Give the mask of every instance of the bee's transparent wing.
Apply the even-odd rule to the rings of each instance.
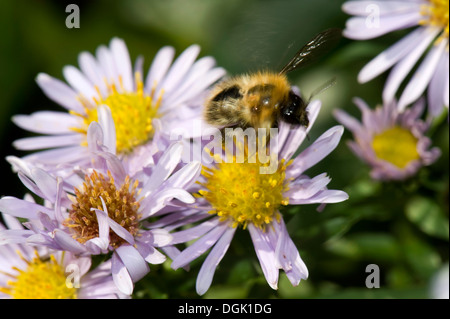
[[[285,74],[298,68],[303,67],[311,63],[329,51],[338,43],[341,37],[342,33],[341,29],[334,28],[328,29],[318,34],[297,52],[290,62],[283,67],[279,74]]]

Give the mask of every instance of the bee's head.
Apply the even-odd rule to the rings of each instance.
[[[281,106],[279,115],[281,120],[287,123],[297,125],[301,125],[308,128],[309,122],[308,115],[306,109],[306,104],[304,100],[300,96],[296,94],[292,91],[290,91],[288,97]]]

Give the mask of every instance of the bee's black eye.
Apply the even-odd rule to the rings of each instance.
[[[281,120],[290,124],[308,126],[309,122],[306,110],[306,105],[302,98],[291,91],[286,101],[282,105],[280,109],[280,116]]]
[[[236,85],[232,86],[223,90],[215,96],[212,100],[212,101],[216,102],[224,100],[230,98],[237,99],[242,98],[242,94],[240,92],[240,87]]]

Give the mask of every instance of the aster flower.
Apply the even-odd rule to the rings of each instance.
[[[44,246],[31,247],[23,244],[9,244],[0,246],[0,299],[106,299],[127,298],[131,297],[124,294],[118,290],[113,282],[111,271],[111,262],[107,261],[100,264],[95,269],[91,270],[91,256],[77,257],[72,252],[54,251]],[[13,217],[5,215],[3,217],[10,229],[23,230],[23,226]],[[0,230],[6,229],[0,222]]]
[[[130,295],[134,284],[150,270],[147,263],[156,264],[165,262],[165,256],[155,248],[169,244],[172,237],[167,231],[159,229],[145,230],[140,227],[142,221],[162,209],[174,199],[184,203],[194,203],[194,198],[185,189],[193,183],[200,172],[200,164],[195,162],[179,167],[182,147],[179,143],[174,143],[163,153],[159,152],[154,155],[154,164],[148,165],[134,175],[130,174],[115,155],[109,152],[101,125],[93,121],[88,130],[88,149],[93,153],[92,168],[84,169],[65,178],[55,177],[41,168],[34,167],[27,162],[13,157],[7,158],[15,167],[22,182],[35,194],[45,200],[44,206],[12,197],[3,197],[0,201],[0,211],[9,215],[27,219],[26,230],[7,230],[0,232],[0,243],[24,243],[47,246],[52,249],[68,251],[80,255],[113,253],[111,261],[113,279],[120,291]]]
[[[217,266],[225,254],[237,229],[242,228],[249,231],[265,277],[272,288],[277,290],[279,269],[283,269],[293,285],[298,285],[301,279],[307,279],[308,270],[288,232],[279,208],[289,204],[335,203],[345,200],[349,197],[345,192],[338,190],[329,190],[325,187],[331,180],[324,173],[312,178],[303,173],[329,154],[337,146],[344,129],[340,126],[331,128],[295,158],[291,158],[306,136],[318,113],[321,105],[320,101],[313,101],[308,107],[310,119],[309,129],[298,128],[292,129],[288,124],[280,123],[278,138],[271,137],[277,146],[271,154],[275,169],[269,174],[261,174],[272,164],[259,160],[264,153],[257,153],[251,162],[250,155],[245,162],[239,162],[226,149],[220,154],[214,154],[224,160],[206,161],[212,164],[205,164],[197,184],[191,190],[197,198],[197,202],[183,210],[179,210],[162,216],[155,222],[146,227],[163,227],[167,230],[171,231],[188,224],[199,222],[196,226],[171,233],[173,237],[172,245],[198,239],[180,253],[175,246],[171,252],[173,261],[171,267],[175,269],[184,267],[211,248],[198,274],[196,286],[198,294],[203,295],[210,286]]]
[[[433,117],[441,114],[444,104],[448,109],[449,103],[449,0],[400,0],[398,1],[349,1],[344,3],[342,8],[347,13],[355,16],[348,20],[343,34],[349,38],[359,40],[372,39],[394,31],[412,27],[417,27],[399,41],[381,53],[364,67],[360,72],[358,78],[359,82],[365,83],[392,67],[383,91],[383,100],[384,104],[392,103],[402,83],[418,62],[421,57],[426,55],[400,95],[397,106],[401,111],[414,102],[428,89],[429,114]]]
[[[105,134],[112,135],[114,140],[109,144],[110,152],[114,153],[131,169],[135,167],[137,162],[158,150],[153,141],[158,134],[169,133],[171,129],[192,125],[193,119],[201,118],[201,109],[207,88],[225,73],[223,69],[214,67],[215,61],[212,57],[204,57],[196,61],[200,48],[196,45],[189,46],[172,64],[174,48],[167,46],[158,51],[143,82],[143,60],[139,57],[133,69],[128,50],[123,40],[114,37],[110,43],[109,47],[101,46],[97,49],[95,57],[86,51],[79,55],[79,69],[73,66],[64,66],[63,73],[67,84],[42,72],[36,79],[38,85],[49,98],[67,110],[67,112],[39,111],[29,115],[17,115],[12,118],[15,124],[22,128],[44,136],[24,138],[14,141],[15,147],[21,150],[42,150],[25,157],[25,159],[49,170],[59,169],[65,163],[70,163],[69,167],[87,165],[91,161],[87,146],[87,129],[92,121],[107,123],[104,113],[110,113],[114,123],[113,127],[104,125]]]
[[[334,114],[336,119],[353,133],[354,141],[348,142],[348,146],[357,156],[370,165],[372,178],[385,181],[394,180],[403,180],[416,174],[419,169],[423,166],[432,164],[440,155],[440,150],[436,148],[430,148],[431,140],[424,135],[429,126],[419,118],[424,110],[425,102],[423,98],[417,101],[411,108],[400,114],[395,101],[372,110],[363,100],[355,97],[354,102],[362,112],[362,124],[342,110],[336,110]]]

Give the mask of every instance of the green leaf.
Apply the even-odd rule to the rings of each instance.
[[[252,282],[248,281],[240,285],[212,285],[204,296],[205,299],[238,299],[247,298],[250,287]]]
[[[246,281],[255,276],[255,272],[251,260],[247,259],[243,259],[245,260],[238,260],[232,268],[231,268],[228,279],[228,283],[233,285],[234,284],[241,284],[241,283]]]
[[[397,289],[408,289],[408,287],[412,286],[414,282],[414,280],[413,276],[409,270],[405,266],[401,264],[398,264],[388,271],[386,278],[387,285],[390,287]]]
[[[434,201],[428,198],[416,196],[409,201],[406,207],[406,214],[407,218],[426,234],[443,239],[449,239],[449,222],[440,206]]]
[[[427,281],[442,265],[442,260],[439,254],[436,250],[434,246],[419,238],[419,236],[404,224],[399,229],[399,235],[401,242],[401,252],[409,266],[417,276]]]
[[[353,234],[341,239],[329,242],[327,246],[328,250],[340,256],[357,260],[366,259],[376,263],[383,262],[392,262],[398,259],[400,249],[399,244],[394,237],[388,234],[380,233],[361,233],[357,234]]]
[[[293,286],[289,280],[284,272],[281,272],[279,280],[279,286],[278,293],[281,298],[292,299],[296,299],[309,298],[313,293],[314,289],[312,285],[311,281],[305,280],[301,280],[298,286]]]

